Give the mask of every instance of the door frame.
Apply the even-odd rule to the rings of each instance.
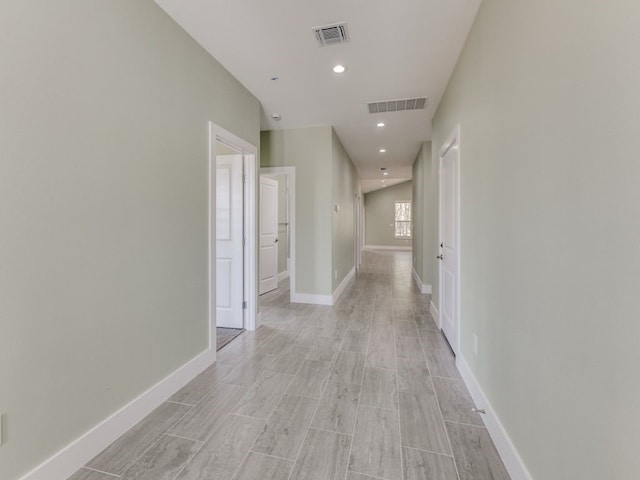
[[[260,171],[259,180],[259,203],[258,210],[259,224],[258,237],[259,241],[258,246],[258,295],[261,296],[272,291],[277,289],[280,281],[279,265],[280,257],[279,251],[280,247],[279,231],[280,225],[279,217],[280,211],[280,189],[284,187],[285,196],[287,191],[286,184],[286,177],[283,185],[271,175],[266,175]],[[276,269],[273,279],[275,278],[276,288],[262,292],[262,286],[261,284],[263,280],[261,268],[262,264],[261,257],[263,253],[263,244],[264,226],[263,222],[264,218],[263,213],[264,211],[265,199],[263,194],[265,186],[271,183],[271,187],[275,187],[277,194],[275,198],[275,218],[276,222],[275,229],[275,242],[272,246],[275,248],[276,262]],[[286,273],[286,278],[289,274],[288,267]],[[288,226],[287,224],[287,238],[288,236]]]
[[[216,171],[215,164],[217,152],[216,147],[216,140],[240,152],[243,156],[244,182],[243,228],[245,241],[243,251],[243,297],[246,302],[246,308],[243,313],[245,330],[254,330],[259,326],[257,320],[257,264],[256,239],[257,223],[256,208],[257,204],[256,195],[256,173],[258,162],[258,151],[256,147],[214,123],[209,121],[209,156],[208,167],[209,189],[208,216],[208,247],[209,343],[209,348],[216,351],[216,236],[215,232],[216,218]]]
[[[296,303],[297,294],[296,293],[296,207],[295,203],[296,195],[295,186],[296,182],[295,177],[295,167],[260,167],[260,175],[286,175],[286,188],[288,201],[289,245],[290,260],[289,267],[290,289],[290,303]]]
[[[456,193],[454,215],[455,215],[454,222],[457,233],[455,246],[458,257],[456,268],[455,294],[456,330],[456,344],[451,346],[456,356],[460,351],[462,315],[460,298],[461,288],[460,276],[461,268],[461,252],[460,248],[461,242],[460,216],[461,207],[460,203],[461,193],[460,189],[461,185],[460,177],[461,151],[461,147],[460,124],[457,124],[440,149],[438,158],[439,164],[439,208],[438,245],[439,245],[443,242],[444,222],[444,214],[443,210],[444,202],[443,175],[442,174],[444,157],[452,148],[457,148],[455,175],[454,182],[456,186]],[[438,280],[439,284],[438,293],[439,308],[442,313],[443,297],[443,271],[441,260],[438,264]],[[438,316],[439,326],[442,330],[442,314]],[[440,254],[442,253],[439,246],[437,247]]]

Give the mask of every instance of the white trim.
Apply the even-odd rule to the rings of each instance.
[[[441,327],[440,323],[439,312],[433,301],[431,301],[430,304],[430,312],[436,324],[440,327]]]
[[[486,414],[482,416],[484,422],[487,429],[510,476],[514,480],[532,480],[532,477],[496,413],[486,396],[468,364],[463,356],[459,355],[456,360],[456,364],[477,408],[486,410]]]
[[[289,211],[289,217],[287,220],[289,224],[289,243],[288,248],[291,256],[287,259],[287,269],[289,273],[290,281],[290,303],[310,303],[314,304],[318,302],[309,302],[305,300],[305,294],[298,294],[296,288],[296,235],[296,186],[295,167],[261,167],[259,173],[265,175],[282,174],[286,175],[287,181],[287,187]],[[326,303],[319,303],[325,306]],[[298,300],[298,298],[303,298],[303,300]]]
[[[215,287],[215,241],[211,240],[215,238],[215,168],[211,168],[216,158],[215,144],[217,140],[241,152],[244,160],[244,173],[246,177],[244,199],[244,236],[246,240],[244,251],[244,295],[247,306],[245,312],[244,325],[247,330],[255,330],[257,326],[257,307],[258,303],[256,243],[257,233],[257,198],[256,193],[257,187],[258,151],[256,147],[230,132],[209,121],[209,247],[209,347],[215,350],[216,340],[216,321],[215,314],[216,310]]]
[[[414,267],[413,266],[412,271],[413,277],[418,287],[422,294],[432,294],[432,286],[430,285],[422,284],[422,281]]]
[[[412,251],[412,247],[410,246],[383,246],[369,245],[365,245],[364,248],[366,250],[373,250],[394,251]]]
[[[286,271],[281,272],[277,274],[277,281],[280,282],[288,278],[289,276],[289,272],[285,270]]]
[[[311,304],[333,306],[333,295],[321,295],[301,293],[296,293],[295,296],[292,293],[291,299],[291,303],[296,303]]]
[[[209,366],[215,362],[215,349],[208,349],[191,360],[94,427],[25,475],[19,480],[48,480],[67,479],[94,457],[141,420]]]
[[[332,297],[332,305],[336,303],[344,291],[349,282],[354,278],[356,272],[355,265],[347,274],[343,279],[339,285],[334,291]]]

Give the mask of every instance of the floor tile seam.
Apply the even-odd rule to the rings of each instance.
[[[292,381],[293,377],[292,377],[287,384],[283,389],[283,392],[269,416],[265,419],[265,424],[260,432],[252,444],[249,450],[250,452],[254,448],[257,441],[261,434],[266,428],[273,416],[278,407],[283,400],[286,395],[287,395],[286,391],[287,391]],[[258,451],[253,453],[259,453]]]
[[[192,438],[177,435],[169,433],[164,433],[163,435],[171,437],[188,441],[191,441],[196,443],[203,444],[207,441],[205,440],[199,440]]]
[[[161,432],[155,440],[134,460],[128,465],[126,469],[123,473],[130,469],[134,465],[148,452],[155,446],[156,446],[165,434],[166,434],[182,420],[183,420],[185,416],[196,407],[189,407],[182,416],[169,426],[166,431]]]
[[[382,407],[378,405],[373,405],[365,403],[361,403],[362,408],[363,407],[370,408],[374,408],[386,411],[393,412],[397,412],[400,410],[396,408]]]
[[[402,445],[402,448],[404,448],[432,454],[444,457],[453,459],[455,461],[454,455],[450,454],[447,454],[426,449],[416,447],[407,445]]]
[[[251,445],[247,450],[242,459],[232,474],[230,479],[234,479],[237,475],[251,452],[251,449],[266,426],[267,422],[266,420],[255,417],[248,416],[240,414],[230,413],[229,416],[234,415],[242,418],[246,418],[254,420],[259,420],[262,422],[262,426],[259,432],[257,433],[255,438]]]
[[[300,457],[303,448],[311,430],[310,425],[312,424],[319,407],[320,402],[318,400],[312,416],[310,421],[308,425],[303,439],[299,446],[295,456],[293,467],[290,472],[286,480],[290,480],[294,470]]]
[[[235,384],[225,383],[220,382],[213,385],[212,390],[213,392],[214,387],[221,385],[227,385],[231,387],[235,387],[235,389],[239,389],[239,388],[247,390],[243,395],[247,393],[250,388]],[[207,393],[185,414],[185,416],[193,410],[202,406],[203,402],[204,404],[207,399]],[[216,405],[221,403],[234,394],[233,389],[227,393],[222,395],[222,398],[215,402]],[[175,426],[178,422],[175,423],[168,431]],[[183,419],[181,418],[179,421]]]
[[[175,474],[171,480],[176,480],[182,473],[199,452],[204,448],[205,442],[197,442],[201,444],[199,444],[197,449],[192,453],[188,459],[182,466],[179,471]]]
[[[354,423],[352,429],[351,437],[351,441],[347,458],[347,471],[348,473],[351,462],[351,457],[353,449],[353,445],[355,441],[355,435],[358,422],[362,393],[364,382],[364,366],[363,371],[362,380],[359,385],[358,400],[356,406],[355,418]],[[371,329],[368,330],[367,337],[367,346],[365,354],[365,368],[366,366],[366,361],[369,354],[371,334]],[[373,321],[373,316],[374,314],[372,310],[371,317],[369,323],[371,325]]]
[[[253,445],[249,450],[248,454],[249,453],[254,453],[254,454],[263,456],[273,458],[280,460],[286,461],[295,465],[295,460],[293,460],[289,458],[282,457],[253,450]]]
[[[368,369],[372,369],[383,370],[393,372],[398,372],[398,368],[392,368],[373,366],[365,366],[365,369],[370,368]]]
[[[289,396],[302,398],[310,400],[317,400],[319,401],[321,397],[312,397],[307,395],[297,394],[291,393],[287,391],[286,394],[287,395]]]
[[[464,422],[461,422],[449,420],[444,420],[444,423],[447,424],[459,425],[473,427],[480,429],[488,430],[486,426],[487,425],[477,425]]]
[[[264,418],[247,415],[232,412],[228,414],[228,416],[232,416],[231,415],[243,418],[254,420],[259,420],[265,423],[266,425],[266,419]]]
[[[440,399],[436,390],[434,382],[430,364],[427,357],[426,352],[424,345],[423,339],[419,336],[419,341],[421,346],[429,374],[429,382],[433,390],[436,401],[437,408],[440,415],[441,420],[444,431],[450,451],[454,459],[454,464],[458,480],[461,480],[461,478],[458,467],[458,463],[456,458],[454,454],[452,443],[445,422],[444,415],[441,408]]]
[[[244,465],[248,458],[251,452],[250,448],[245,454],[232,474],[230,478],[232,480],[236,478],[243,465]]]
[[[196,405],[197,404],[192,404],[181,402],[174,401],[170,400],[167,400],[164,402],[174,404],[191,407],[195,407]]]
[[[363,475],[367,477],[369,477],[375,480],[400,480],[398,479],[394,479],[383,477],[372,476],[366,473],[355,470],[348,468],[347,471],[347,475],[350,473],[354,473],[359,475]]]
[[[87,470],[106,475],[111,476],[115,478],[121,478],[121,475],[119,475],[104,471],[89,467],[83,466],[79,469],[82,470]]]
[[[157,445],[168,432],[162,432],[155,440],[152,444],[143,451],[141,455],[140,455],[128,465],[124,470],[120,476],[124,475],[137,463],[152,449]]]
[[[400,455],[401,479],[406,480],[405,476],[404,455],[403,457],[402,446],[403,442],[402,438],[401,415],[400,411],[399,376],[397,371],[398,369],[398,359],[397,334],[394,328],[394,349],[396,360],[396,390],[397,414],[396,414],[398,425],[398,429],[400,448]]]

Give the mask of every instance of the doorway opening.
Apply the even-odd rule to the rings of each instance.
[[[296,290],[295,254],[296,250],[295,233],[295,167],[266,167],[260,169],[261,185],[260,224],[260,271],[259,275],[260,283],[260,305],[269,305],[295,302]]]
[[[243,331],[256,329],[257,296],[255,287],[256,279],[256,192],[257,148],[214,124],[210,122],[209,197],[209,299],[210,348],[218,350],[235,338]]]

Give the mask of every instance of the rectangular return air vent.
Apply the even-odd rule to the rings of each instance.
[[[424,97],[418,98],[373,102],[368,104],[369,112],[370,114],[374,114],[388,112],[392,112],[410,110],[420,110],[425,108],[428,103],[428,98]]]
[[[344,43],[350,41],[349,37],[346,22],[317,27],[313,28],[314,33],[317,40],[321,46],[325,46]]]

